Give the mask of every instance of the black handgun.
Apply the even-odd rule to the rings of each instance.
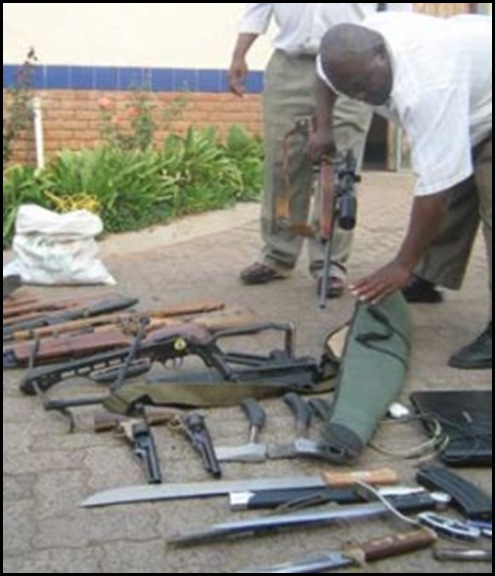
[[[133,447],[133,452],[141,462],[146,476],[147,482],[153,484],[161,483],[162,479],[156,447],[152,433],[147,422],[135,419],[123,419],[118,426],[118,430],[122,431]]]
[[[181,428],[191,442],[194,448],[200,455],[206,471],[216,478],[221,477],[221,471],[220,467],[209,432],[204,422],[204,416],[197,412],[190,412],[181,418]]]

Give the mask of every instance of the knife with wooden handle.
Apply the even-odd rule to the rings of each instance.
[[[428,530],[422,529],[404,533],[396,534],[386,537],[372,540],[357,545],[352,549],[346,549],[329,552],[320,556],[293,562],[288,562],[264,568],[250,568],[237,571],[236,573],[315,573],[360,564],[358,558],[367,562],[372,562],[385,558],[419,550],[431,546],[436,538],[434,533]]]

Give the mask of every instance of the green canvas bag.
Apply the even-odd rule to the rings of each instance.
[[[326,423],[321,436],[322,447],[330,461],[341,464],[351,463],[359,457],[364,447],[368,443],[392,402],[397,398],[403,386],[408,369],[410,356],[411,327],[408,306],[402,294],[398,291],[375,306],[360,302],[356,304],[354,316],[349,326],[342,352],[335,350],[333,346],[334,334],[329,337],[329,353],[341,357],[332,412]],[[339,339],[342,332],[338,332]]]

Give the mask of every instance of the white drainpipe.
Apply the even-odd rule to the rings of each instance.
[[[41,99],[38,97],[34,97],[32,101],[33,116],[35,140],[36,159],[37,169],[43,169],[45,165],[44,150],[43,127],[42,118],[42,114]]]

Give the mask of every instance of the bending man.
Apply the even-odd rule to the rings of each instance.
[[[412,162],[417,181],[408,230],[396,257],[389,263],[372,274],[357,281],[352,287],[354,294],[365,301],[376,302],[391,293],[406,286],[414,270],[423,258],[436,258],[444,269],[443,277],[460,285],[481,218],[485,235],[491,292],[492,241],[492,19],[484,16],[460,16],[446,20],[415,14],[391,14],[376,14],[357,25],[342,24],[329,30],[323,38],[318,66],[319,81],[317,87],[319,130],[310,144],[310,153],[315,157],[328,150],[332,140],[331,115],[338,93],[366,102],[400,123],[407,134],[411,148]],[[492,368],[492,328],[491,317],[488,326],[476,340],[452,356],[449,364],[459,368]],[[463,239],[463,250],[459,251],[455,238]]]

